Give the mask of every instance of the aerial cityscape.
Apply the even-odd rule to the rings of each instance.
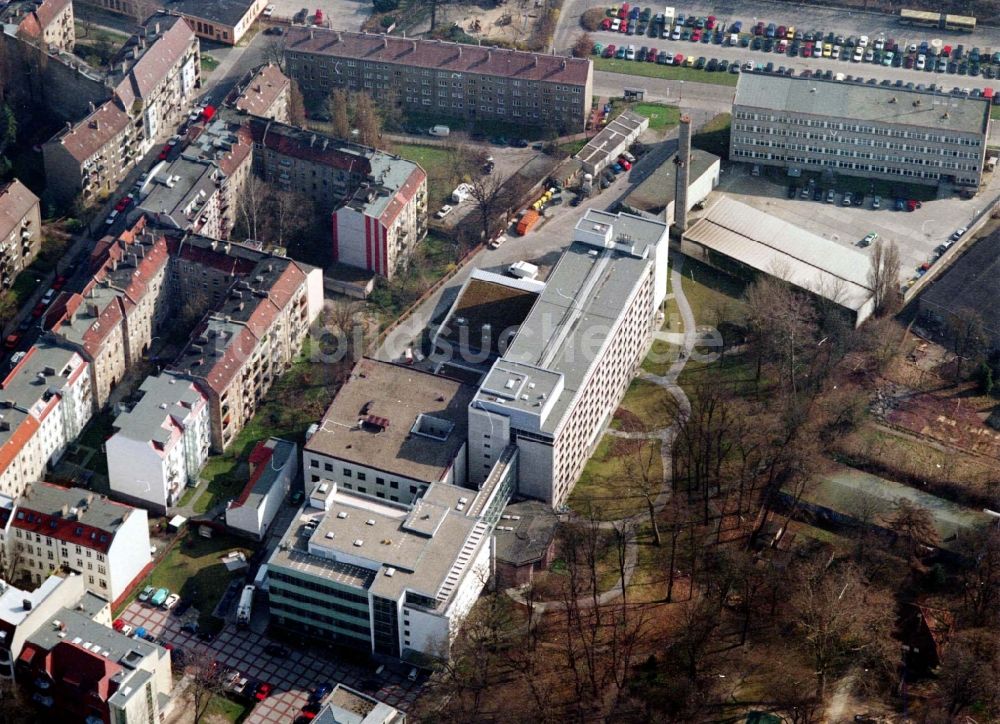
[[[531,722],[966,723],[1000,722],[1000,124],[1000,3],[844,0],[638,5],[592,0],[241,0],[0,0],[0,723],[363,724]]]

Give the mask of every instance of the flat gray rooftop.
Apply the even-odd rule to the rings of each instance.
[[[628,193],[622,201],[623,206],[659,216],[663,215],[670,204],[675,201],[677,168],[674,162],[677,156],[676,152],[668,157],[648,176]],[[692,148],[689,163],[689,182],[692,186],[697,180],[717,163],[721,162],[720,157],[706,151]],[[698,200],[689,198],[689,204]],[[672,224],[674,218],[665,219]]]
[[[433,482],[442,478],[465,443],[467,426],[467,407],[475,392],[475,388],[452,379],[423,372],[413,368],[366,358],[360,361],[327,410],[318,429],[305,445],[306,450],[424,482]],[[451,432],[442,438],[413,433],[414,425],[421,414],[451,425]]]
[[[574,156],[583,163],[590,164],[598,163],[611,152],[619,152],[619,148],[623,142],[630,138],[634,138],[647,127],[649,122],[647,118],[631,111],[625,110],[596,135]]]
[[[847,121],[853,120],[914,126],[931,130],[985,134],[988,129],[990,104],[988,100],[930,92],[812,78],[792,77],[760,73],[740,73],[734,105],[830,118]]]
[[[123,412],[115,419],[114,426],[120,434],[130,439],[145,442],[155,442],[164,445],[171,439],[173,428],[168,421],[172,419],[183,423],[192,413],[192,408],[205,399],[190,380],[178,377],[167,371],[159,375],[147,377],[140,386],[141,398],[130,411]]]
[[[546,282],[545,288],[501,360],[496,361],[475,399],[495,403],[498,391],[507,391],[504,407],[535,415],[542,406],[547,411],[540,432],[554,433],[561,421],[640,282],[650,271],[652,248],[668,229],[664,223],[635,216],[589,210],[576,226],[577,233],[607,233],[615,240],[626,238],[633,249],[632,253],[612,248],[599,248],[582,241],[575,241],[565,250]],[[559,376],[562,384],[555,401],[551,402],[551,394],[557,391]]]

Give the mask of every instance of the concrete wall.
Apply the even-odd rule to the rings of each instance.
[[[132,584],[135,579],[151,561],[147,512],[140,508],[134,508],[119,528],[109,549],[106,557],[109,577],[109,590],[108,594],[100,593],[113,601]]]

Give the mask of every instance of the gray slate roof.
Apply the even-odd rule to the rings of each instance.
[[[990,104],[988,100],[930,92],[812,78],[790,77],[759,73],[744,73],[739,78],[734,105],[839,119],[897,124],[937,130],[985,134],[988,127]]]

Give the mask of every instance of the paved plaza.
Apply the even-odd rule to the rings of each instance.
[[[274,689],[270,697],[257,705],[245,720],[245,724],[290,723],[297,717],[311,690],[320,683],[342,684],[361,691],[364,682],[376,678],[370,670],[347,662],[338,662],[313,651],[301,652],[288,645],[292,652],[286,659],[268,656],[263,649],[271,642],[266,636],[227,625],[209,645],[179,629],[188,616],[180,617],[135,600],[119,618],[135,627],[142,627],[158,638],[190,653],[200,649],[209,649],[222,664],[236,669],[248,677],[271,683]],[[406,677],[387,669],[377,678],[381,685],[378,690],[365,692],[390,705],[405,710],[411,710],[420,685],[408,681]]]

